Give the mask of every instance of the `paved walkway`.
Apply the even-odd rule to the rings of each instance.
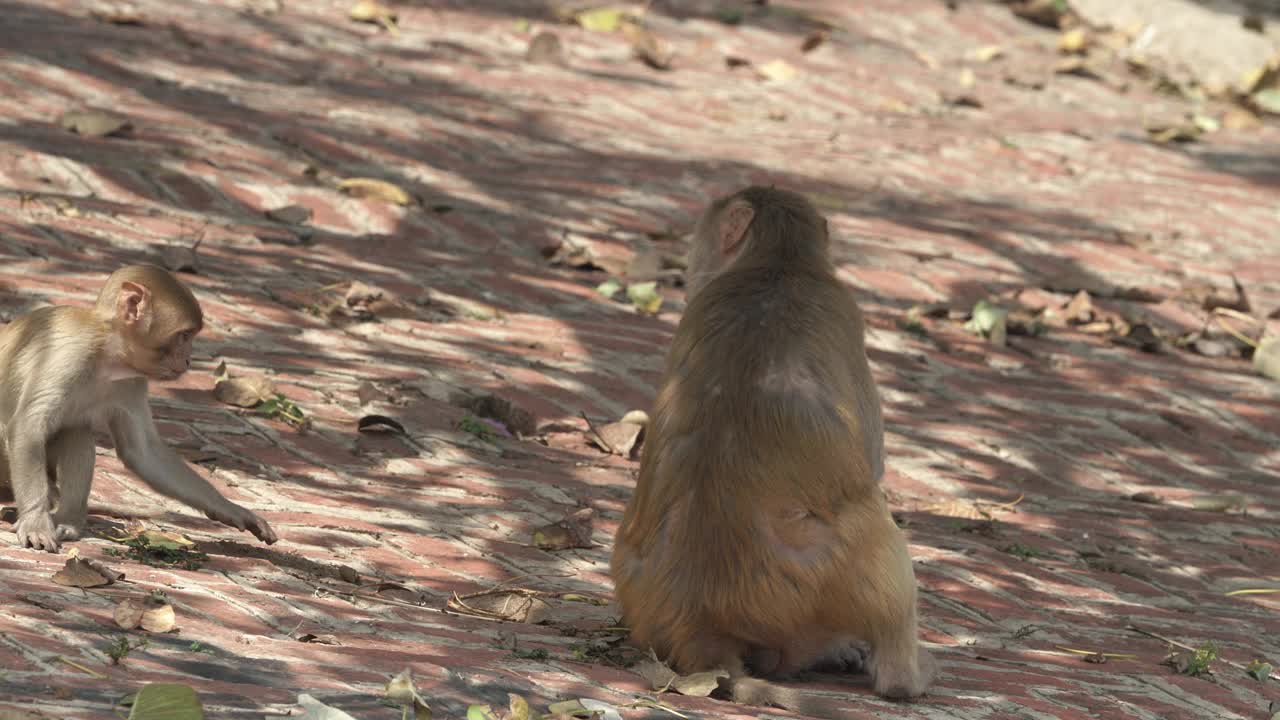
[[[142,25],[113,24],[90,15],[91,2],[0,0],[0,320],[47,302],[88,303],[109,268],[201,239],[195,287],[210,318],[192,373],[154,399],[163,433],[235,500],[264,513],[283,539],[269,550],[143,488],[101,449],[91,528],[106,536],[136,521],[188,534],[209,557],[198,570],[153,567],[105,552],[118,545],[97,537],[70,546],[127,574],[124,582],[83,592],[51,582],[66,557],[14,549],[9,524],[0,524],[0,707],[56,718],[110,718],[112,703],[147,682],[182,682],[197,688],[211,718],[259,718],[293,714],[302,691],[366,720],[399,716],[377,702],[386,679],[408,666],[439,717],[463,717],[467,703],[590,698],[624,706],[649,689],[608,650],[613,610],[581,598],[611,598],[608,551],[637,466],[588,445],[580,412],[601,423],[648,404],[684,295],[674,287],[655,318],[597,294],[606,272],[551,266],[541,252],[566,238],[589,243],[602,265],[617,267],[648,246],[672,253],[707,197],[750,182],[776,182],[811,193],[830,217],[842,271],[869,315],[869,350],[886,405],[889,498],[907,530],[921,585],[922,633],[944,668],[930,697],[904,706],[872,697],[864,680],[820,678],[801,684],[860,718],[1264,718],[1280,690],[1238,669],[1256,658],[1280,664],[1280,595],[1226,595],[1236,589],[1280,586],[1280,387],[1254,376],[1244,359],[1143,351],[1070,326],[996,347],[943,316],[906,328],[909,307],[937,302],[961,312],[986,295],[1035,310],[1089,288],[1098,306],[1177,336],[1203,323],[1196,292],[1230,293],[1233,272],[1261,311],[1280,307],[1280,129],[1224,130],[1199,143],[1159,146],[1146,140],[1142,118],[1178,117],[1190,107],[1109,65],[1100,80],[1052,73],[1056,35],[1013,17],[1000,3],[875,0],[793,3],[826,14],[841,29],[808,55],[799,50],[812,25],[792,12],[730,28],[709,12],[654,24],[679,53],[669,73],[641,65],[621,39],[539,20],[538,4],[483,0],[401,3],[398,36],[347,20],[344,2],[135,2]],[[221,360],[236,374],[265,373],[313,419],[310,432],[221,404],[209,393]],[[180,626],[110,665],[113,604],[163,589]],[[534,416],[541,442],[472,436],[457,397],[494,393]],[[450,598],[499,586],[545,592],[542,624],[502,622],[447,611]],[[549,552],[530,547],[531,531],[581,506],[595,508],[594,548]],[[1130,624],[1195,648],[1212,640],[1222,653],[1210,679],[1180,675],[1165,665],[1166,643],[1127,629]],[[127,115],[134,129],[123,137],[85,138],[59,128],[61,113],[86,105]],[[525,63],[526,17],[562,35],[567,67]],[[335,181],[361,175],[393,181],[413,196],[406,207],[338,193]],[[661,699],[689,717],[761,717],[762,710],[669,694]],[[725,57],[787,61],[798,73],[783,84],[760,82],[749,67],[727,67]],[[374,320],[342,305],[352,281],[381,289]],[[370,406],[404,424],[410,437],[356,432]],[[263,212],[296,203],[314,212],[302,226],[271,221]],[[1008,53],[990,63],[964,60],[973,49],[997,43]],[[1239,492],[1248,511],[1193,508]],[[1132,655],[1094,664],[1059,648]],[[945,103],[939,94],[975,94],[981,108]],[[656,710],[626,709],[623,718],[675,717]],[[972,90],[959,83],[962,65],[974,70]]]

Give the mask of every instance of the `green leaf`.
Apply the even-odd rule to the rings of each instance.
[[[619,28],[625,11],[621,8],[611,7],[603,7],[583,11],[574,16],[577,23],[585,29],[597,32],[614,32]]]
[[[1253,94],[1251,98],[1254,104],[1260,109],[1268,113],[1280,115],[1280,88],[1269,88]]]
[[[595,288],[597,292],[607,298],[611,299],[622,289],[622,285],[618,280],[611,278],[602,283]]]
[[[1253,354],[1252,361],[1255,370],[1260,374],[1274,380],[1280,380],[1280,336],[1266,334],[1260,341]]]
[[[662,296],[658,294],[656,281],[651,281],[629,285],[626,292],[629,300],[641,311],[652,314],[657,312],[662,303]]]
[[[971,332],[978,333],[985,335],[991,332],[1007,314],[1007,311],[988,302],[984,299],[977,302],[972,311],[970,320],[966,323],[965,328]]]
[[[1269,679],[1273,669],[1272,665],[1264,661],[1255,659],[1249,663],[1246,669],[1247,674],[1256,680],[1264,682]]]
[[[136,696],[128,720],[203,720],[204,716],[202,706],[194,690],[186,685],[174,684],[149,684],[142,688]]]
[[[499,720],[489,705],[472,705],[468,707],[466,720]]]

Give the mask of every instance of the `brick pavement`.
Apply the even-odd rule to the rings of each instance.
[[[1066,327],[996,348],[945,319],[924,319],[924,334],[902,329],[906,309],[924,301],[965,309],[983,295],[1016,295],[1031,308],[1068,299],[1071,288],[1146,288],[1158,302],[1097,301],[1178,333],[1196,328],[1205,315],[1179,293],[1205,283],[1227,291],[1233,272],[1262,310],[1280,306],[1280,129],[1223,131],[1196,145],[1154,146],[1143,137],[1142,117],[1184,113],[1186,105],[1112,69],[1109,82],[1051,74],[1053,35],[1012,18],[999,4],[882,0],[795,3],[831,16],[843,30],[807,56],[797,48],[810,27],[790,15],[728,28],[690,4],[655,26],[680,51],[671,73],[639,64],[620,39],[547,23],[536,2],[402,3],[398,36],[346,20],[346,2],[218,2],[137,1],[144,26],[112,25],[90,17],[88,2],[0,0],[0,319],[47,302],[87,303],[109,267],[203,237],[194,285],[210,318],[193,371],[154,400],[163,433],[235,500],[262,512],[283,536],[269,551],[141,488],[103,448],[90,527],[105,534],[132,518],[190,535],[210,557],[200,570],[158,568],[105,555],[112,542],[92,537],[74,547],[127,573],[127,582],[85,593],[50,582],[63,558],[14,549],[8,524],[0,528],[0,707],[59,718],[110,718],[112,703],[146,682],[181,681],[198,689],[211,717],[287,716],[303,691],[365,719],[395,717],[377,702],[383,681],[408,666],[440,717],[462,717],[467,703],[588,697],[624,705],[647,688],[627,670],[583,658],[582,647],[614,618],[610,608],[551,597],[545,624],[497,623],[445,611],[449,597],[498,585],[609,598],[609,542],[632,485],[635,463],[600,453],[583,441],[580,411],[603,420],[648,403],[683,295],[672,287],[658,316],[644,317],[593,292],[606,273],[548,266],[539,250],[565,236],[587,239],[600,257],[626,260],[652,234],[670,252],[707,196],[750,181],[779,182],[813,194],[831,217],[842,272],[869,313],[869,351],[884,394],[891,503],[907,530],[922,589],[923,634],[944,668],[930,697],[898,705],[870,696],[862,679],[801,682],[858,718],[1264,718],[1280,691],[1220,662],[1213,680],[1178,675],[1163,665],[1164,643],[1125,630],[1129,621],[1191,646],[1214,640],[1228,661],[1280,660],[1280,598],[1224,595],[1233,589],[1279,585],[1280,393],[1237,359],[1145,353]],[[220,360],[237,372],[265,372],[315,420],[309,433],[217,403],[209,393]],[[113,602],[160,588],[177,608],[180,633],[156,636],[117,667],[107,661]],[[458,429],[457,393],[496,393],[535,415],[545,441],[479,440]],[[323,318],[309,311],[327,286],[354,280],[380,287],[403,302],[376,322]],[[595,548],[551,553],[529,547],[529,531],[581,505],[596,508]],[[127,114],[136,128],[124,138],[82,138],[56,126],[62,111],[87,105]],[[411,439],[356,433],[362,383],[384,391]],[[946,105],[965,53],[994,42],[1011,47],[1005,59],[972,65],[982,109]],[[334,178],[364,175],[395,181],[415,198],[404,208],[337,193]],[[561,33],[568,67],[527,64],[525,17]],[[691,717],[787,716],[703,698],[662,697]],[[792,62],[799,75],[778,85],[725,66],[725,55]],[[953,498],[1000,502],[1024,498],[989,522],[954,517]],[[1241,492],[1248,514],[1189,509],[1196,495]],[[295,203],[314,211],[304,230],[272,222],[262,211]],[[1059,650],[1060,646],[1134,655],[1098,665]],[[1126,499],[1144,490],[1166,497],[1159,506]],[[308,632],[340,643],[300,642]]]

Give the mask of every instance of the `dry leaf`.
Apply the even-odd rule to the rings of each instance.
[[[536,529],[532,535],[533,546],[547,550],[561,550],[573,548],[589,548],[594,547],[591,537],[595,512],[593,508],[587,507],[578,510],[560,521]]]
[[[655,34],[636,23],[629,22],[622,25],[623,34],[632,45],[634,55],[640,59],[647,65],[655,69],[662,70],[670,69],[674,53],[670,45]]]
[[[1010,7],[1014,14],[1036,24],[1056,29],[1062,29],[1079,21],[1065,0],[1019,0]]]
[[[1264,335],[1253,353],[1252,362],[1254,369],[1261,375],[1270,379],[1280,381],[1280,336],[1270,335]]]
[[[1209,493],[1191,497],[1186,502],[1194,509],[1211,512],[1226,512],[1232,510],[1247,510],[1247,498],[1239,493]]]
[[[113,615],[115,623],[121,628],[126,630],[130,630],[137,627],[140,623],[144,610],[142,603],[136,600],[130,598],[122,601],[115,607]]]
[[[308,694],[298,694],[297,703],[305,710],[300,720],[356,720],[353,716],[343,711],[327,705],[317,700]]]
[[[387,416],[374,414],[362,416],[358,421],[357,426],[358,432],[368,432],[384,430],[390,430],[407,436],[407,431],[401,423],[393,418]]]
[[[761,65],[755,66],[756,73],[763,79],[777,83],[787,82],[797,74],[797,70],[793,66],[781,59],[776,59]]]
[[[638,446],[644,426],[636,423],[620,421],[597,427],[594,432],[587,432],[587,439],[604,451],[615,453],[623,457],[632,457],[634,449]],[[600,435],[599,439],[595,438],[596,433]],[[601,439],[607,446],[601,445]]]
[[[946,502],[928,506],[923,508],[928,512],[943,516],[974,520],[982,520],[991,519],[993,513],[973,501],[964,499],[953,499]]]
[[[450,599],[448,605],[452,610],[498,619],[529,624],[536,624],[547,619],[550,614],[550,607],[546,602],[531,594],[517,591],[493,591]]]
[[[296,638],[297,642],[320,644],[337,646],[341,644],[334,635],[330,634],[317,635],[310,633],[304,633]]]
[[[599,268],[589,244],[584,240],[567,236],[557,243],[543,248],[542,253],[553,266],[565,266],[577,269],[592,269]]]
[[[387,683],[384,693],[387,698],[406,708],[412,707],[414,712],[414,720],[431,720],[433,714],[429,706],[415,688],[412,678],[412,673],[409,668],[405,668]]]
[[[381,200],[403,206],[411,204],[411,197],[402,189],[393,183],[383,180],[371,178],[348,178],[339,181],[337,185],[338,189],[353,197],[375,199]]]
[[[527,701],[522,696],[512,693],[508,693],[509,703],[509,712],[503,720],[530,720],[531,710]]]
[[[131,4],[125,3],[98,2],[90,10],[90,16],[99,21],[120,25],[144,25],[144,17],[137,7]]]
[[[1165,144],[1171,142],[1191,142],[1197,140],[1205,131],[1203,127],[1190,120],[1171,123],[1149,123],[1144,127],[1151,140],[1160,144]]]
[[[1214,291],[1210,292],[1201,302],[1202,309],[1209,311],[1219,308],[1225,308],[1243,313],[1250,313],[1252,309],[1246,290],[1236,277],[1232,274],[1233,290],[1234,296],[1221,295]]]
[[[806,36],[801,45],[801,51],[807,53],[812,51],[822,45],[828,39],[829,33],[826,29],[815,31]]]
[[[84,588],[101,586],[110,584],[113,580],[106,576],[91,564],[80,557],[73,557],[67,560],[63,568],[58,571],[52,576],[52,580],[56,583],[63,586]]]
[[[1103,79],[1101,75],[1094,69],[1090,65],[1084,57],[1075,56],[1064,59],[1054,64],[1053,72],[1057,74],[1069,74],[1089,79],[1098,80]]]
[[[166,633],[172,630],[176,625],[176,618],[174,610],[168,603],[162,603],[144,610],[139,621],[139,626],[146,631],[156,633]]]
[[[945,91],[939,93],[943,102],[951,106],[960,107],[982,108],[983,104],[980,98],[976,95],[972,93],[953,93]]]
[[[275,395],[275,386],[267,377],[259,375],[233,378],[227,377],[219,378],[215,384],[213,391],[215,398],[224,403],[243,408],[252,408]]]
[[[1262,120],[1258,115],[1251,111],[1243,108],[1232,108],[1224,114],[1221,122],[1224,128],[1230,130],[1246,130],[1258,128],[1262,125]]]
[[[173,245],[166,245],[159,252],[161,263],[164,267],[174,272],[197,273],[198,249],[202,239],[197,239],[191,246]]]
[[[359,281],[354,281],[348,288],[344,298],[345,302],[348,307],[352,307],[367,306],[383,298],[384,293],[381,289],[371,286]]]
[[[499,396],[487,394],[479,396],[462,398],[455,403],[483,419],[495,420],[516,433],[526,437],[537,435],[537,418],[530,412]]]
[[[989,62],[995,59],[1002,57],[1005,53],[1004,49],[998,45],[989,45],[975,49],[970,53],[970,57],[979,62]]]
[[[390,8],[375,0],[358,0],[350,9],[348,13],[349,18],[354,21],[377,24],[395,35],[398,29],[396,25],[398,17]]]
[[[313,217],[313,211],[308,207],[301,205],[294,204],[265,211],[265,216],[270,219],[286,224],[293,225],[299,225],[307,222]]]
[[[564,55],[563,46],[559,38],[555,33],[548,31],[542,31],[533,37],[529,43],[525,56],[526,61],[535,64],[557,65],[562,66],[566,64]]]
[[[643,427],[648,425],[649,420],[649,416],[644,410],[632,410],[623,415],[619,422],[639,425]]]
[[[1075,324],[1089,323],[1094,317],[1094,311],[1091,298],[1088,292],[1081,289],[1060,311],[1063,317],[1069,322]]]
[[[130,121],[122,116],[100,110],[74,110],[63,114],[59,120],[60,126],[69,131],[87,137],[106,137],[120,134],[133,128]]]
[[[373,402],[387,400],[388,396],[376,387],[372,382],[363,381],[357,389],[357,395],[358,401],[361,406],[366,406]]]
[[[683,695],[695,697],[707,697],[718,688],[720,678],[729,678],[728,673],[720,669],[696,673],[686,676],[680,676],[651,654],[651,658],[638,664],[632,669],[647,680],[654,691],[664,691],[673,690]]]

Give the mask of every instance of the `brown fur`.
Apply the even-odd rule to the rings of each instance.
[[[611,565],[624,620],[635,643],[652,648],[682,674],[720,667],[734,676],[734,699],[755,704],[804,705],[799,694],[745,675],[744,658],[777,678],[809,668],[858,639],[870,645],[869,668],[876,692],[893,698],[920,695],[933,677],[933,659],[918,646],[915,579],[903,535],[892,521],[879,486],[883,435],[878,395],[865,358],[862,315],[829,261],[826,223],[806,199],[790,192],[754,186],[712,204],[699,223],[690,257],[688,306],[676,332],[644,444],[636,489],[619,529]]]

